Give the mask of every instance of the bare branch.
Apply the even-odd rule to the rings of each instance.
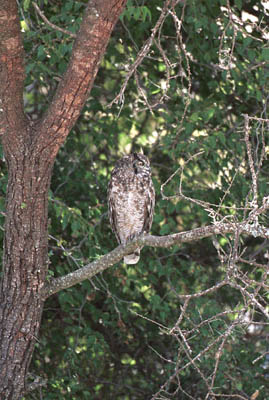
[[[144,44],[140,51],[139,52],[135,61],[130,67],[123,84],[118,95],[117,95],[109,105],[110,108],[114,103],[123,103],[124,93],[127,86],[129,80],[135,72],[145,57],[148,53],[151,47],[158,30],[166,17],[168,13],[168,8],[171,3],[171,0],[166,0],[166,1],[159,18],[152,31],[151,35]]]
[[[76,34],[70,31],[57,26],[49,21],[44,14],[40,9],[36,3],[34,2],[32,3],[34,7],[39,15],[47,25],[51,27],[53,29],[59,31],[72,37],[76,38]]]
[[[178,244],[186,242],[190,242],[214,235],[220,234],[224,235],[229,233],[236,234],[239,232],[260,237],[269,238],[269,229],[261,226],[257,228],[246,222],[241,224],[229,223],[221,223],[194,229],[190,231],[164,236],[159,236],[145,235],[138,238],[129,243],[125,246],[121,245],[119,246],[109,253],[92,262],[81,268],[62,277],[52,279],[45,287],[43,291],[42,296],[46,298],[55,293],[63,289],[65,289],[92,277],[98,273],[112,266],[121,260],[126,255],[135,250],[134,248],[146,246],[166,248]],[[217,286],[219,287],[223,286],[226,282],[222,282]],[[188,296],[182,296],[182,298],[188,298]]]

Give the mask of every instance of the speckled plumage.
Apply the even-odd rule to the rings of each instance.
[[[117,162],[112,172],[108,190],[108,202],[109,216],[112,229],[115,234],[117,239],[120,244],[124,244],[143,233],[148,233],[151,227],[155,202],[155,193],[151,177],[151,172],[149,160],[145,155],[138,153],[133,153],[122,158]],[[135,252],[124,257],[125,264],[134,264],[138,262],[140,253],[139,247]]]

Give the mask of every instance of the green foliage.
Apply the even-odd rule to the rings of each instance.
[[[122,15],[120,16],[121,20],[123,20],[125,16],[129,22],[132,18],[136,21],[145,22],[148,17],[151,22],[151,12],[149,8],[143,5],[144,6],[139,6],[135,4],[134,4],[132,0],[127,0],[126,8],[125,9]]]
[[[130,79],[124,95],[124,104],[109,106],[119,91],[128,70],[158,20],[163,1],[155,0],[150,2],[130,1],[113,34],[89,98],[83,112],[57,157],[54,170],[49,201],[50,269],[48,278],[67,274],[113,249],[117,245],[107,220],[106,187],[115,161],[125,152],[136,151],[142,147],[151,160],[157,199],[152,234],[161,235],[192,229],[212,222],[209,211],[189,198],[211,203],[219,219],[241,220],[247,200],[251,201],[251,179],[244,140],[244,114],[266,117],[268,90],[268,45],[262,33],[266,31],[265,12],[261,3],[236,1],[230,6],[234,17],[242,19],[243,10],[258,19],[250,32],[246,29],[247,23],[236,31],[226,8],[226,1],[194,0],[178,3],[174,11],[179,21],[182,17],[181,32],[172,14],[168,15],[150,51],[137,70],[138,79]],[[48,379],[48,385],[42,392],[42,399],[149,399],[166,381],[166,398],[188,399],[187,393],[195,399],[205,398],[208,389],[202,376],[213,376],[220,342],[214,343],[204,355],[200,352],[224,334],[245,302],[239,291],[224,287],[212,294],[193,299],[180,326],[181,332],[190,332],[191,358],[198,357],[198,368],[191,364],[179,373],[180,386],[185,392],[178,392],[177,379],[168,380],[189,358],[182,336],[170,333],[181,313],[183,302],[178,296],[202,291],[223,280],[227,264],[221,262],[210,238],[169,249],[143,248],[140,262],[134,267],[120,263],[88,281],[52,296],[45,304],[42,326],[32,365],[33,372]],[[26,57],[25,103],[27,113],[35,120],[47,107],[71,56],[73,38],[48,26],[36,13],[29,0],[22,2],[21,19]],[[262,400],[269,397],[268,384],[263,369],[263,359],[253,363],[266,348],[263,338],[250,336],[239,324],[224,341],[214,385],[217,394],[250,396],[258,389]],[[86,1],[70,1],[37,1],[50,22],[75,33],[79,27]],[[252,120],[250,129],[257,165],[264,144],[268,152],[268,131],[262,123]],[[250,260],[253,254],[260,265],[266,262],[260,239],[246,238],[239,246]],[[268,161],[264,161],[259,177],[259,202],[268,192]],[[0,208],[4,211],[6,172],[4,162],[0,160]],[[263,270],[243,263],[241,269],[254,280],[260,280]],[[222,252],[229,254],[231,237],[215,238]],[[161,186],[174,174],[163,188],[166,199],[161,198]],[[180,187],[186,198],[175,197]],[[37,393],[29,395],[27,399],[40,398]],[[261,291],[261,301],[266,301],[266,292]],[[0,213],[0,226],[4,216]],[[147,103],[142,93],[147,93]]]

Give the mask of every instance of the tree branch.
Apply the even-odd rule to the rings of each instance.
[[[51,160],[57,153],[59,148],[64,141],[70,130],[75,123],[86,101],[96,76],[100,62],[105,51],[113,29],[125,5],[126,0],[97,0],[88,2],[80,28],[77,34],[69,64],[61,82],[58,87],[54,97],[42,121],[38,130],[40,133],[36,139],[37,145],[42,150],[47,147],[48,156]]]
[[[221,223],[198,228],[188,231],[165,236],[159,236],[145,235],[138,238],[129,243],[125,246],[120,245],[109,253],[79,269],[70,273],[65,276],[53,279],[44,287],[42,295],[44,299],[48,298],[51,295],[60,291],[60,290],[68,288],[87,279],[90,279],[98,273],[112,266],[121,260],[126,255],[133,251],[139,246],[146,246],[166,248],[178,244],[186,242],[190,242],[214,235],[240,232],[257,237],[257,236],[269,239],[269,228],[253,225],[245,222],[243,223]]]
[[[0,2],[0,135],[6,135],[13,131],[14,135],[14,145],[16,145],[16,138],[21,134],[22,126],[26,126],[27,121],[23,110],[23,88],[25,75],[23,59],[24,57],[24,52],[21,38],[20,25],[16,0],[4,0]]]
[[[49,21],[44,14],[40,9],[36,3],[34,2],[32,3],[34,7],[39,15],[47,25],[51,27],[53,29],[61,32],[75,38],[76,36],[76,34],[68,30],[61,28],[54,24]]]
[[[134,63],[130,66],[129,70],[126,75],[125,79],[118,94],[108,106],[110,107],[115,103],[123,103],[125,89],[126,89],[128,82],[131,77],[135,72],[148,53],[151,47],[155,37],[159,29],[167,15],[168,11],[168,8],[171,2],[171,0],[166,0],[158,20],[154,27],[150,36],[143,45],[138,54]]]

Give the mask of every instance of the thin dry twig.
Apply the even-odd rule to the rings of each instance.
[[[75,34],[72,32],[63,28],[59,27],[56,25],[50,22],[46,17],[44,13],[43,13],[35,2],[32,3],[35,9],[39,15],[47,25],[51,27],[53,29],[68,35],[74,38],[76,38],[76,34]]]
[[[163,8],[162,9],[161,13],[157,22],[153,28],[150,37],[146,40],[144,44],[138,53],[135,62],[130,66],[120,90],[118,94],[108,106],[110,107],[115,103],[119,104],[123,104],[124,100],[124,93],[128,83],[130,79],[149,52],[152,45],[157,34],[157,33],[168,14],[169,7],[171,6],[172,0],[166,0]]]

